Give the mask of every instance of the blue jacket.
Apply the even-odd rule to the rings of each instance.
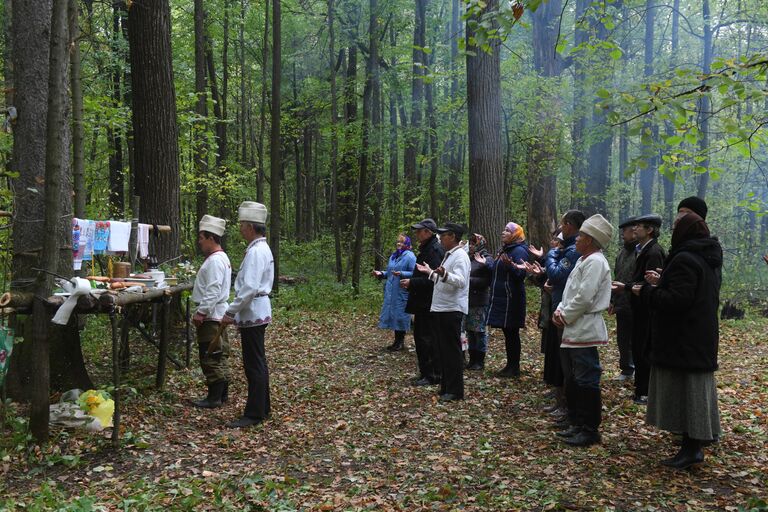
[[[551,249],[546,256],[546,263],[545,267],[548,281],[553,286],[552,295],[552,310],[554,310],[561,301],[565,286],[569,275],[581,255],[576,251],[575,244],[575,236],[573,236],[563,241],[564,249]]]
[[[526,295],[524,282],[526,275],[525,270],[519,270],[502,262],[498,257],[494,260],[488,259],[488,265],[492,271],[490,307],[487,324],[493,327],[508,328],[521,328],[525,326],[526,304]],[[502,250],[514,263],[520,263],[528,260],[528,244],[523,241],[505,246]]]
[[[386,280],[384,287],[384,301],[381,311],[379,323],[379,328],[401,331],[409,331],[411,322],[410,314],[406,313],[405,309],[408,298],[408,291],[401,288],[399,284],[400,279],[411,279],[417,258],[412,251],[408,250],[403,252],[397,259],[393,254],[389,259],[387,268],[382,278]],[[393,271],[400,271],[400,276],[393,275]]]

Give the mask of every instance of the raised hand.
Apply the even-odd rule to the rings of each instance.
[[[531,245],[528,246],[528,251],[537,259],[541,258],[544,254],[544,251],[543,246],[539,248],[538,249]]]
[[[417,263],[416,265],[416,269],[421,272],[427,274],[431,273],[432,271],[431,267],[427,264],[421,264]]]

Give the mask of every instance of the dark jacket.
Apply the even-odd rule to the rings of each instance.
[[[717,359],[719,334],[718,310],[723,256],[721,246],[715,237],[686,241],[673,250],[665,262],[659,283],[656,287],[645,284],[639,298],[653,311],[652,324],[652,339],[649,356],[650,363],[655,366],[694,372],[715,371],[718,367]]]
[[[484,306],[488,305],[490,301],[490,295],[491,271],[488,265],[478,262],[472,256],[471,261],[469,299],[469,308]],[[486,258],[490,258],[490,255],[485,254]]]
[[[510,328],[521,328],[525,327],[526,301],[526,295],[524,282],[526,275],[525,270],[520,270],[503,263],[498,257],[495,259],[487,258],[487,265],[492,272],[491,287],[491,306],[489,311],[487,324],[493,327]],[[528,260],[528,244],[523,241],[505,246],[502,250],[513,262],[518,263]]]
[[[614,269],[614,276],[615,280],[624,283],[630,282],[633,276],[636,262],[634,244],[623,244],[619,252],[616,257]],[[629,296],[623,292],[617,292],[612,295],[611,303],[613,304],[616,313],[624,312],[630,310],[630,305]]]
[[[433,288],[433,282],[429,280],[427,275],[420,272],[414,268],[413,276],[411,277],[408,290],[409,294],[405,310],[407,313],[416,314],[429,313],[431,307]],[[417,264],[428,264],[432,269],[436,269],[441,265],[445,252],[436,236],[434,235],[429,239],[420,245],[418,254],[416,260]]]
[[[647,308],[638,297],[631,293],[632,288],[634,284],[645,284],[645,272],[648,270],[655,270],[663,267],[666,257],[666,253],[656,239],[651,239],[643,248],[636,258],[634,271],[630,280],[626,283],[625,290],[625,294],[630,297],[630,301],[635,317],[647,317],[649,313]]]
[[[548,281],[553,288],[552,293],[552,309],[554,310],[561,301],[567,280],[570,273],[581,255],[576,251],[575,244],[575,235],[563,241],[564,249],[551,249],[547,254],[545,260],[545,268]]]

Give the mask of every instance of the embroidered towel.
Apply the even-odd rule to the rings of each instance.
[[[149,238],[150,230],[149,232],[150,224],[143,224],[139,223],[138,226],[137,236],[138,254],[139,259],[146,259],[148,255]]]

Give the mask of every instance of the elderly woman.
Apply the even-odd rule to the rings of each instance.
[[[492,273],[490,308],[488,316],[488,326],[501,328],[504,334],[507,361],[506,366],[496,375],[503,378],[519,377],[520,373],[520,363],[521,343],[519,330],[525,326],[526,296],[524,282],[527,271],[518,267],[528,260],[528,245],[525,240],[525,235],[522,227],[513,222],[509,222],[501,234],[502,246],[495,259],[485,259]]]
[[[706,442],[717,439],[721,433],[714,373],[717,369],[719,328],[718,321],[719,292],[721,283],[722,249],[717,239],[711,237],[705,221],[698,214],[681,212],[675,220],[670,251],[660,275],[653,271],[646,272],[646,283],[634,285],[632,291],[653,311],[651,344],[649,355],[651,370],[646,422],[664,430],[683,433],[682,447],[674,457],[661,461],[664,465],[677,469],[685,469],[704,460],[702,447]]]
[[[388,261],[387,269],[383,271],[373,270],[372,275],[380,279],[386,279],[384,290],[384,302],[380,313],[379,328],[393,330],[395,334],[393,343],[386,348],[393,352],[403,350],[405,334],[410,328],[410,315],[405,310],[408,297],[408,291],[400,287],[400,279],[408,279],[412,276],[416,261],[416,257],[412,251],[410,238],[403,234],[399,234],[396,244],[396,249],[391,255]]]
[[[469,361],[467,365],[467,370],[480,370],[484,369],[485,356],[487,352],[487,316],[490,299],[489,289],[491,277],[491,273],[485,262],[488,255],[486,248],[487,242],[483,236],[475,233],[470,236],[468,244],[468,251],[470,262],[469,312],[465,317],[465,328],[468,340]]]

